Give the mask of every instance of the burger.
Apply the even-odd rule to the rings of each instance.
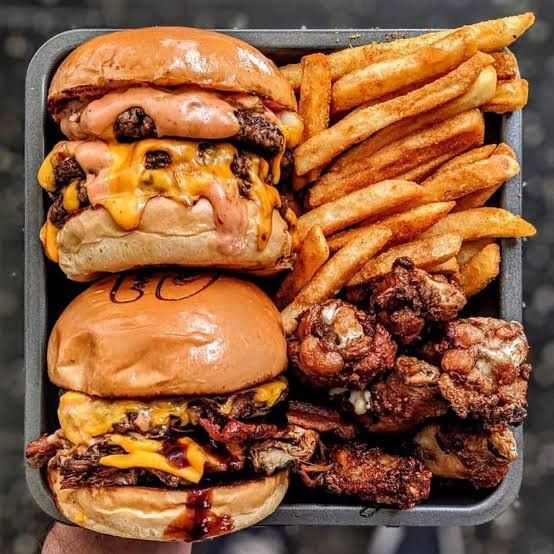
[[[176,27],[156,27],[115,32],[97,37],[77,48],[65,59],[51,79],[47,109],[67,139],[55,145],[39,169],[38,180],[52,200],[41,234],[45,252],[72,280],[88,281],[103,273],[122,271],[146,265],[167,265],[214,267],[269,273],[290,267],[295,217],[282,201],[275,186],[280,180],[281,166],[291,160],[290,149],[299,142],[303,128],[292,88],[273,63],[253,47],[233,37],[204,30]]]
[[[280,413],[289,388],[283,373],[287,364],[286,343],[278,311],[266,295],[251,283],[214,273],[193,274],[182,272],[131,273],[105,277],[79,295],[64,311],[51,332],[47,354],[49,379],[61,389],[58,409],[59,429],[28,444],[25,452],[30,465],[43,468],[58,510],[70,521],[94,531],[123,537],[156,540],[198,540],[237,530],[256,523],[272,513],[283,499],[288,487],[288,470],[313,457],[318,444],[318,433],[290,423]]]

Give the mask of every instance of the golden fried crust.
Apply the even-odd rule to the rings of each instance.
[[[319,486],[334,494],[353,496],[365,502],[399,507],[405,509],[413,507],[428,497],[431,483],[431,473],[422,462],[412,457],[404,457],[387,453],[382,448],[371,448],[366,443],[353,442],[348,444],[337,444],[332,446],[327,458],[327,464],[319,474],[313,473],[308,466],[301,476],[308,486]]]
[[[396,361],[394,370],[386,379],[378,383],[371,388],[371,413],[359,419],[369,431],[381,433],[403,432],[412,429],[427,418],[443,416],[448,410],[448,403],[441,397],[438,385],[440,373],[438,368],[424,361],[408,356],[399,356]]]
[[[331,300],[315,305],[301,315],[296,333],[289,338],[288,345],[289,358],[302,380],[312,385],[324,387],[343,386],[361,389],[393,366],[397,348],[389,334],[383,326],[375,322],[370,315],[350,304],[339,300]]]
[[[528,381],[531,368],[525,361],[528,353],[528,344],[521,324],[516,322],[507,322],[492,318],[466,318],[447,323],[445,327],[445,338],[432,346],[425,349],[428,353],[434,349],[438,354],[443,372],[439,380],[440,393],[450,402],[455,414],[462,418],[478,418],[489,424],[504,422],[514,425],[520,424],[526,415]]]
[[[511,463],[517,458],[517,449],[513,434],[507,424],[500,424],[490,429],[486,430],[460,423],[446,423],[426,425],[415,437],[415,442],[422,459],[436,477],[468,480],[476,489],[494,487],[504,478],[508,471]]]

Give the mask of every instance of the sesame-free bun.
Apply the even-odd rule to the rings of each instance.
[[[136,272],[104,278],[83,292],[70,303],[55,324],[49,340],[47,358],[50,381],[59,387],[102,397],[151,397],[177,395],[225,394],[260,384],[277,376],[285,369],[287,361],[286,344],[280,314],[267,295],[251,283],[215,273],[169,272]]]
[[[225,252],[220,248],[213,207],[207,199],[202,198],[191,207],[166,197],[159,196],[148,200],[139,224],[133,231],[122,230],[103,207],[88,208],[69,218],[60,230],[56,238],[59,254],[59,266],[69,278],[76,281],[89,281],[104,273],[113,273],[145,266],[168,265],[181,265],[189,267],[219,267],[227,269],[271,274],[290,267],[293,244],[292,231],[277,209],[273,210],[271,235],[263,248],[258,250],[259,231],[258,227],[259,207],[253,200],[243,199],[248,213],[248,226],[242,238],[242,248]]]
[[[92,531],[126,538],[163,541],[188,541],[209,538],[254,525],[273,513],[283,499],[288,487],[288,476],[286,472],[225,485],[209,487],[204,489],[178,490],[131,486],[61,488],[61,478],[58,470],[52,467],[48,471],[48,479],[57,508],[69,520]],[[209,509],[203,511],[196,506],[208,505]]]
[[[84,43],[67,56],[54,75],[49,89],[48,108],[54,115],[66,100],[101,95],[114,89],[145,85],[172,87],[192,84],[215,90],[251,93],[266,99],[277,108],[296,110],[296,101],[292,88],[273,62],[252,46],[234,37],[211,31],[182,27],[151,27],[103,34]]]

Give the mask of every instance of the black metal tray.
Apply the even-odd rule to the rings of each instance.
[[[72,50],[86,40],[111,30],[71,30],[53,37],[38,50],[29,65],[26,82],[25,115],[25,361],[26,383],[25,414],[25,441],[29,442],[43,433],[57,428],[56,409],[58,392],[47,380],[45,354],[49,329],[63,308],[84,287],[67,280],[55,266],[45,261],[39,239],[39,231],[45,216],[44,195],[36,180],[37,171],[48,149],[62,137],[46,113],[45,104],[49,80],[61,60]],[[314,493],[292,491],[275,513],[262,523],[269,525],[347,525],[432,526],[474,525],[494,519],[517,498],[522,476],[523,452],[522,427],[515,431],[519,455],[503,482],[493,491],[477,492],[467,489],[438,491],[425,503],[411,510],[367,510],[362,506]],[[298,60],[302,54],[312,51],[330,51],[368,42],[390,40],[391,36],[409,36],[419,34],[424,30],[347,30],[268,30],[222,31],[243,39],[257,47],[280,63]],[[502,266],[499,284],[476,298],[472,306],[484,314],[496,315],[509,320],[521,320],[521,244],[519,240],[503,240],[502,245]],[[488,142],[503,141],[512,147],[521,163],[521,112],[516,112],[508,116],[493,118]],[[31,494],[41,509],[57,520],[65,521],[54,505],[42,472],[26,467],[26,478]],[[503,187],[498,204],[518,215],[521,211],[522,181],[519,174]]]

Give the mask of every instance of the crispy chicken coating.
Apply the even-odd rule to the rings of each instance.
[[[346,444],[336,444],[330,447],[322,464],[318,465],[303,464],[300,476],[306,485],[312,487],[320,487],[333,494],[353,496],[362,501],[382,505],[393,506],[401,508],[411,508],[427,498],[430,491],[431,473],[422,462],[415,458],[389,454],[381,448],[373,447],[361,442],[353,442]]]
[[[442,322],[449,321],[455,318],[466,303],[466,297],[458,286],[442,275],[431,275],[425,271],[414,267],[413,260],[404,257],[396,259],[390,272],[373,280],[369,285],[371,292],[369,299],[369,308],[399,343],[403,345],[409,345],[419,338],[427,322]]]
[[[289,360],[303,382],[319,387],[327,387],[344,386],[355,389],[362,389],[393,366],[397,348],[389,333],[368,314],[352,305],[340,300],[330,300],[323,303],[314,305],[300,316],[298,328],[288,341]]]
[[[369,392],[369,409],[366,414],[359,416],[358,419],[368,431],[379,433],[405,432],[411,430],[427,418],[443,416],[448,410],[450,404],[441,396],[438,384],[441,371],[436,367],[426,362],[413,357],[405,356],[399,356],[396,361],[394,370],[383,380],[372,386]]]
[[[474,317],[445,323],[443,338],[427,344],[423,349],[423,354],[439,363],[442,369],[439,385],[441,393],[450,403],[455,413],[462,418],[478,418],[489,424],[504,422],[514,425],[520,424],[526,415],[528,381],[531,368],[526,362],[528,343],[521,324],[516,322],[507,322],[493,318],[481,317]]]
[[[419,431],[414,440],[421,458],[435,477],[468,480],[476,489],[494,487],[504,478],[508,471],[511,463],[517,458],[517,449],[513,434],[507,424],[503,423],[489,429],[482,429],[459,422],[455,423],[445,422],[429,424]]]

